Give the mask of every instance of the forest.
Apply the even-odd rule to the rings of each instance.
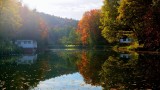
[[[38,48],[47,48],[51,45],[79,45],[86,46],[92,48],[96,48],[96,46],[101,45],[108,46],[125,47],[128,49],[140,50],[144,50],[159,51],[160,49],[160,35],[159,31],[160,29],[160,0],[133,0],[135,1],[129,0],[104,0],[102,8],[98,10],[96,9],[91,10],[84,13],[80,21],[71,19],[63,18],[52,15],[47,14],[38,12],[36,9],[30,10],[27,6],[22,4],[20,1],[14,0],[0,0],[0,50],[5,52],[12,51],[17,51],[18,47],[15,46],[13,42],[20,39],[35,40],[38,42]],[[133,42],[129,43],[122,44],[119,42],[121,38],[131,38]]]
[[[92,10],[84,14],[83,18],[79,21],[78,26],[78,31],[80,32],[81,38],[83,44],[92,44],[94,41],[94,44],[99,43],[98,41],[102,41],[101,35],[108,42],[113,44],[117,47],[125,47],[128,49],[151,51],[159,51],[160,49],[160,32],[159,34],[160,26],[160,0],[110,0],[104,0],[103,4],[104,4],[100,10]],[[131,38],[133,42],[129,43],[120,43],[121,38],[127,40],[124,38]]]

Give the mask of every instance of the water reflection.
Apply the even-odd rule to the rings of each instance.
[[[37,54],[33,55],[32,54],[30,55],[24,55],[22,56],[18,59],[16,61],[17,64],[32,64],[36,62],[37,58]]]
[[[102,89],[101,87],[91,86],[90,84],[86,84],[83,80],[82,76],[78,73],[74,73],[72,74],[64,75],[49,79],[50,80],[41,81],[38,85],[38,86],[30,90],[102,90]]]
[[[147,89],[160,90],[160,55],[156,54],[142,54],[134,52],[126,53],[128,52],[122,53],[117,53],[112,51],[92,50],[51,50],[51,51],[43,53],[36,54],[34,55],[14,56],[0,57],[0,89],[13,90],[19,90],[40,89],[44,90],[45,89],[56,90],[60,89],[67,90],[79,90],[77,89],[83,90],[87,89],[92,90],[99,90],[103,89],[106,90],[115,89],[119,90],[138,89],[136,90],[143,89]]]
[[[81,57],[81,61],[78,63],[78,67],[79,71],[84,78],[84,81],[89,84],[98,86],[99,84],[100,86],[100,78],[101,78],[99,74],[99,73],[101,70],[101,68],[102,64],[103,64],[110,53],[107,53],[103,51],[82,51]]]
[[[104,63],[102,66],[102,69],[100,75],[101,73],[101,82],[103,86],[105,89],[109,89],[113,88],[122,90],[127,89],[127,86],[129,90],[130,89],[132,89],[128,86],[134,84],[135,84],[134,82],[136,81],[134,76],[136,76],[137,61],[138,61],[135,57],[133,60],[133,58],[128,60],[127,58],[127,60],[123,58],[124,59],[114,56],[109,56],[109,57]],[[136,89],[135,87],[134,89]]]
[[[137,89],[146,89],[159,90],[160,88],[160,63],[160,55],[152,54],[139,54],[135,52],[127,53],[117,53],[113,52],[107,53],[100,51],[102,52],[96,52],[98,53],[91,51],[93,52],[82,52],[81,60],[78,65],[79,72],[81,73],[84,78],[85,82],[89,84],[96,85],[100,85],[102,86],[104,90],[108,90],[112,89],[119,90],[125,90],[132,89],[130,90]],[[106,56],[102,55],[105,54]]]
[[[71,74],[76,72],[78,71],[77,68],[76,64],[80,57],[80,55],[78,55],[82,52],[78,51],[70,52],[66,51],[62,50],[64,51],[59,51],[57,52],[53,51],[42,53],[40,53],[36,55],[30,55],[16,56],[4,57],[0,58],[0,89],[15,90],[27,90],[31,88],[35,87],[40,83],[38,82],[42,81],[59,76],[67,74]]]

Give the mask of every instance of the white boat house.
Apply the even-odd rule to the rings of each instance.
[[[120,41],[120,43],[132,43],[132,39],[130,38],[121,38]]]
[[[36,50],[37,48],[37,42],[33,40],[16,40],[15,43],[17,46],[23,48],[25,52],[32,52]]]

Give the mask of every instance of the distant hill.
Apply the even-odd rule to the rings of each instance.
[[[63,18],[52,15],[47,14],[43,13],[38,13],[37,11],[37,13],[40,17],[44,19],[49,28],[53,28],[66,27],[70,26],[73,27],[77,27],[77,25],[78,21],[73,19]]]

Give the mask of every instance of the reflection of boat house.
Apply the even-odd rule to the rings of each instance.
[[[25,55],[20,58],[15,62],[18,64],[33,64],[37,59],[37,54],[35,55]]]
[[[19,40],[15,41],[15,44],[20,47],[24,49],[24,52],[31,53],[29,52],[34,52],[37,48],[37,42],[33,40]]]

